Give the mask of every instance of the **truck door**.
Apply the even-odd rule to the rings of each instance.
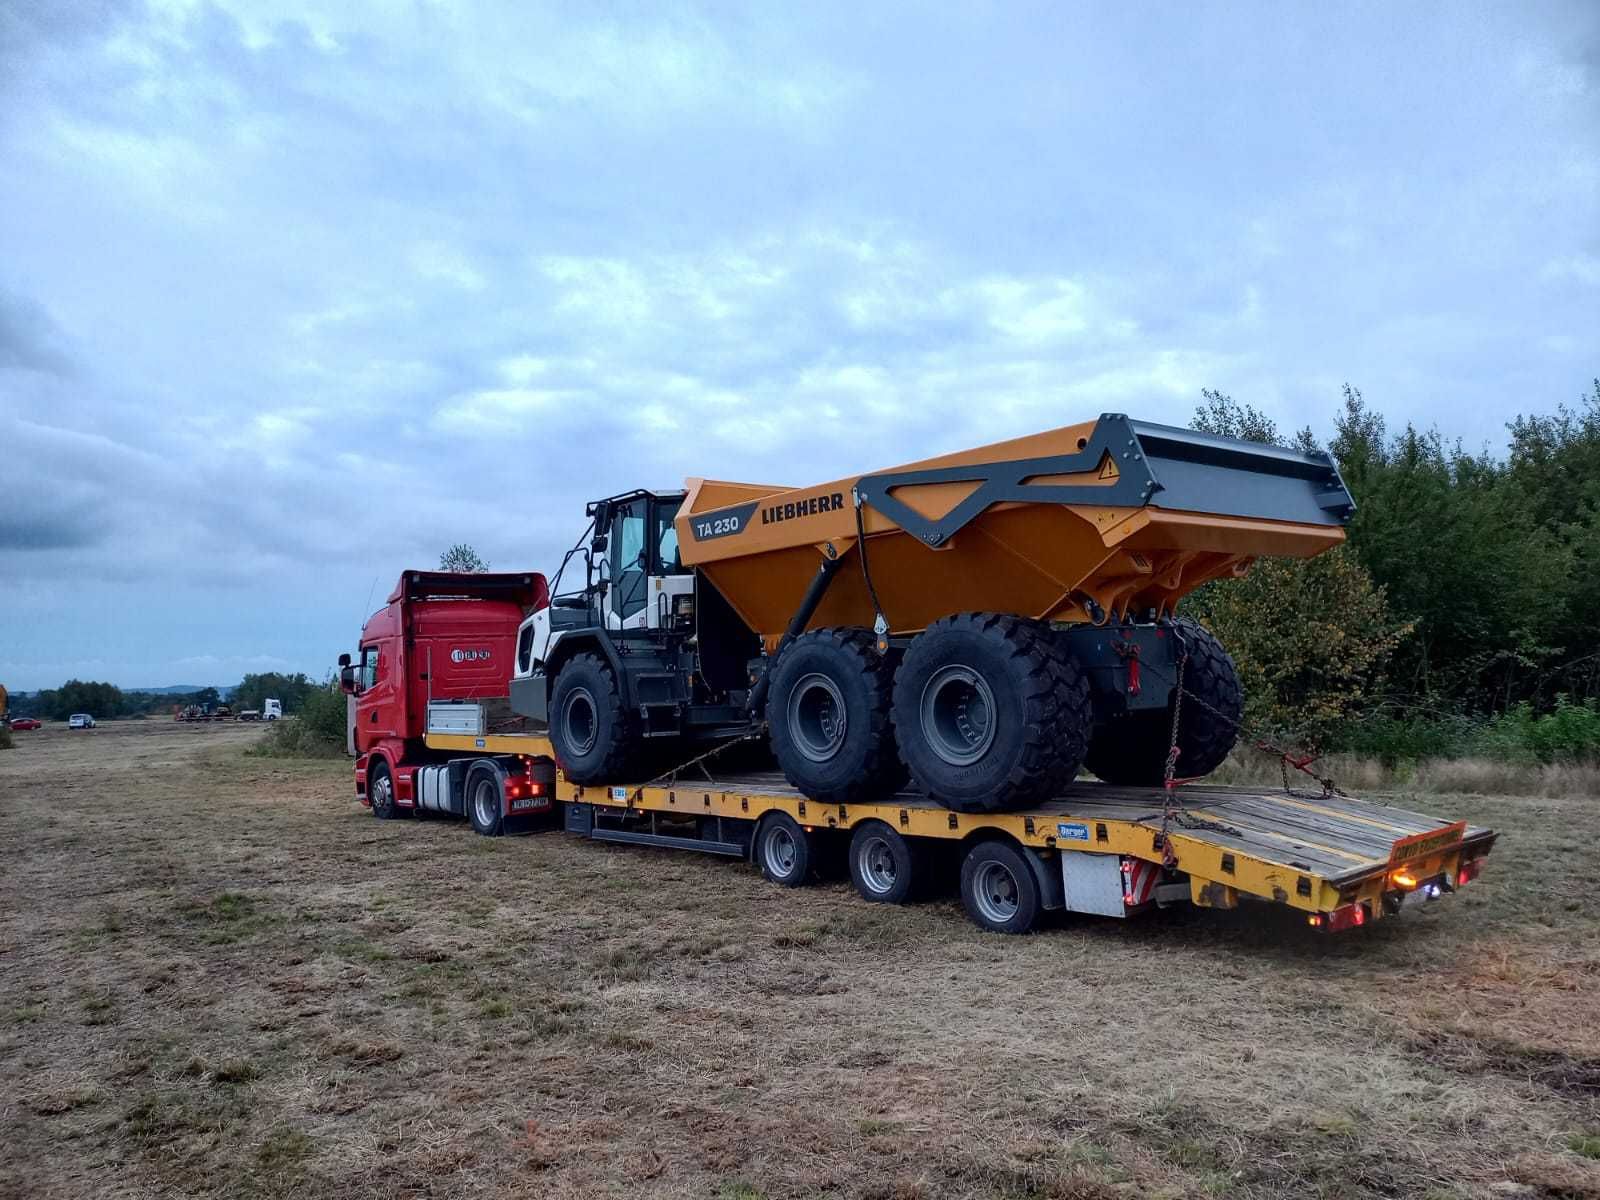
[[[694,592],[694,576],[681,563],[677,531],[674,520],[682,503],[681,497],[656,498],[651,501],[649,547],[651,557],[646,622],[648,628],[673,628],[678,596],[687,596],[691,605]]]
[[[609,541],[609,570],[607,626],[613,629],[641,629],[646,627],[647,592],[650,554],[647,539],[647,502],[642,497],[613,509]]]

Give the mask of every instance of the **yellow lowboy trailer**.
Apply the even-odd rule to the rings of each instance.
[[[1213,786],[1183,786],[1168,805],[1163,790],[1078,782],[1053,801],[1018,812],[958,813],[908,791],[871,803],[832,805],[809,800],[775,772],[719,773],[712,763],[645,784],[577,785],[561,776],[547,740],[536,735],[427,735],[428,748],[470,760],[456,772],[469,780],[461,805],[479,833],[499,834],[531,811],[558,817],[560,827],[593,840],[694,850],[749,859],[774,883],[798,887],[829,852],[843,849],[853,883],[868,901],[902,902],[921,893],[956,862],[963,904],[976,924],[998,932],[1026,933],[1048,909],[1121,917],[1173,902],[1232,909],[1243,899],[1274,902],[1303,912],[1310,927],[1332,931],[1363,925],[1451,892],[1476,878],[1497,835],[1490,830],[1349,797]],[[495,771],[473,769],[471,762],[498,762]]]

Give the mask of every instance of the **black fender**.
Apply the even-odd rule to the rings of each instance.
[[[589,651],[597,652],[607,662],[618,682],[623,704],[629,708],[635,707],[637,702],[633,682],[608,631],[597,626],[563,633],[552,658],[544,664],[544,676],[546,711],[550,694],[562,666],[577,654]]]

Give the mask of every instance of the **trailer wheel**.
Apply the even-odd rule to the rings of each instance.
[[[873,650],[873,636],[865,629],[831,628],[804,633],[785,649],[774,666],[767,706],[772,751],[790,784],[811,799],[830,804],[851,803],[896,792],[906,779],[895,745],[891,717],[893,663]]]
[[[635,722],[623,705],[616,678],[604,661],[591,654],[578,654],[561,667],[551,697],[550,737],[558,760],[571,781],[584,784],[625,776],[634,768],[639,739]]]
[[[386,762],[380,757],[374,766],[369,768],[367,786],[368,798],[373,816],[381,820],[394,819],[398,814],[395,798],[393,776]]]
[[[1050,799],[1072,780],[1084,758],[1092,716],[1087,682],[1060,642],[1040,623],[1000,614],[978,613],[943,618],[913,640],[896,677],[893,711],[896,740],[913,780],[936,802],[960,812],[996,811]]]
[[[1173,623],[1189,654],[1183,676],[1184,692],[1178,741],[1180,753],[1175,769],[1179,777],[1196,778],[1210,774],[1224,762],[1236,743],[1244,703],[1235,665],[1214,635],[1193,620],[1181,619]],[[1172,736],[1172,702],[1164,710],[1113,717],[1097,728],[1084,763],[1095,776],[1108,783],[1135,786],[1153,786],[1162,783]],[[1176,678],[1176,661],[1169,668]]]
[[[1010,934],[1027,933],[1035,927],[1042,909],[1038,883],[1022,851],[1004,842],[987,839],[974,844],[963,859],[960,874],[960,890],[964,906],[974,923],[989,931]]]
[[[797,887],[805,883],[810,874],[812,853],[810,838],[797,822],[784,812],[768,814],[759,828],[753,849],[754,857],[764,876],[770,881],[786,887]]]
[[[872,820],[857,826],[850,840],[849,861],[851,879],[862,898],[869,901],[897,904],[907,902],[919,887],[924,870],[923,856],[907,839],[882,821]]]
[[[466,786],[467,812],[474,830],[480,835],[493,837],[500,836],[503,831],[503,790],[499,775],[492,769],[480,768],[469,775]]]

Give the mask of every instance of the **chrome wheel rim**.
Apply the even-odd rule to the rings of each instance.
[[[479,827],[491,827],[497,816],[496,793],[499,789],[493,780],[481,779],[475,787],[474,796],[474,808]]]
[[[920,706],[921,726],[924,738],[940,759],[951,765],[964,766],[979,761],[992,745],[995,737],[995,706],[993,694],[987,682],[979,673],[964,665],[952,664],[937,670],[923,687]]]
[[[781,826],[769,831],[764,841],[763,857],[770,873],[781,878],[786,878],[794,872],[798,858],[798,846],[792,832],[788,829]]]
[[[597,708],[592,694],[585,688],[579,687],[570,692],[563,705],[562,722],[569,748],[573,755],[580,757],[594,748],[598,731]]]
[[[384,771],[372,785],[371,806],[375,812],[381,809],[386,810],[392,806],[393,792],[392,781],[388,773]]]
[[[1018,881],[1010,868],[1002,863],[992,861],[983,864],[974,877],[973,890],[976,906],[987,921],[997,924],[1007,924],[1017,913],[1020,905]]]
[[[788,728],[797,749],[810,761],[820,763],[828,761],[838,753],[847,733],[847,721],[844,700],[836,683],[824,674],[814,672],[801,676],[790,693],[786,707]]]
[[[871,836],[862,842],[858,860],[862,882],[874,894],[883,895],[893,890],[897,877],[896,860],[888,840],[880,836]]]

